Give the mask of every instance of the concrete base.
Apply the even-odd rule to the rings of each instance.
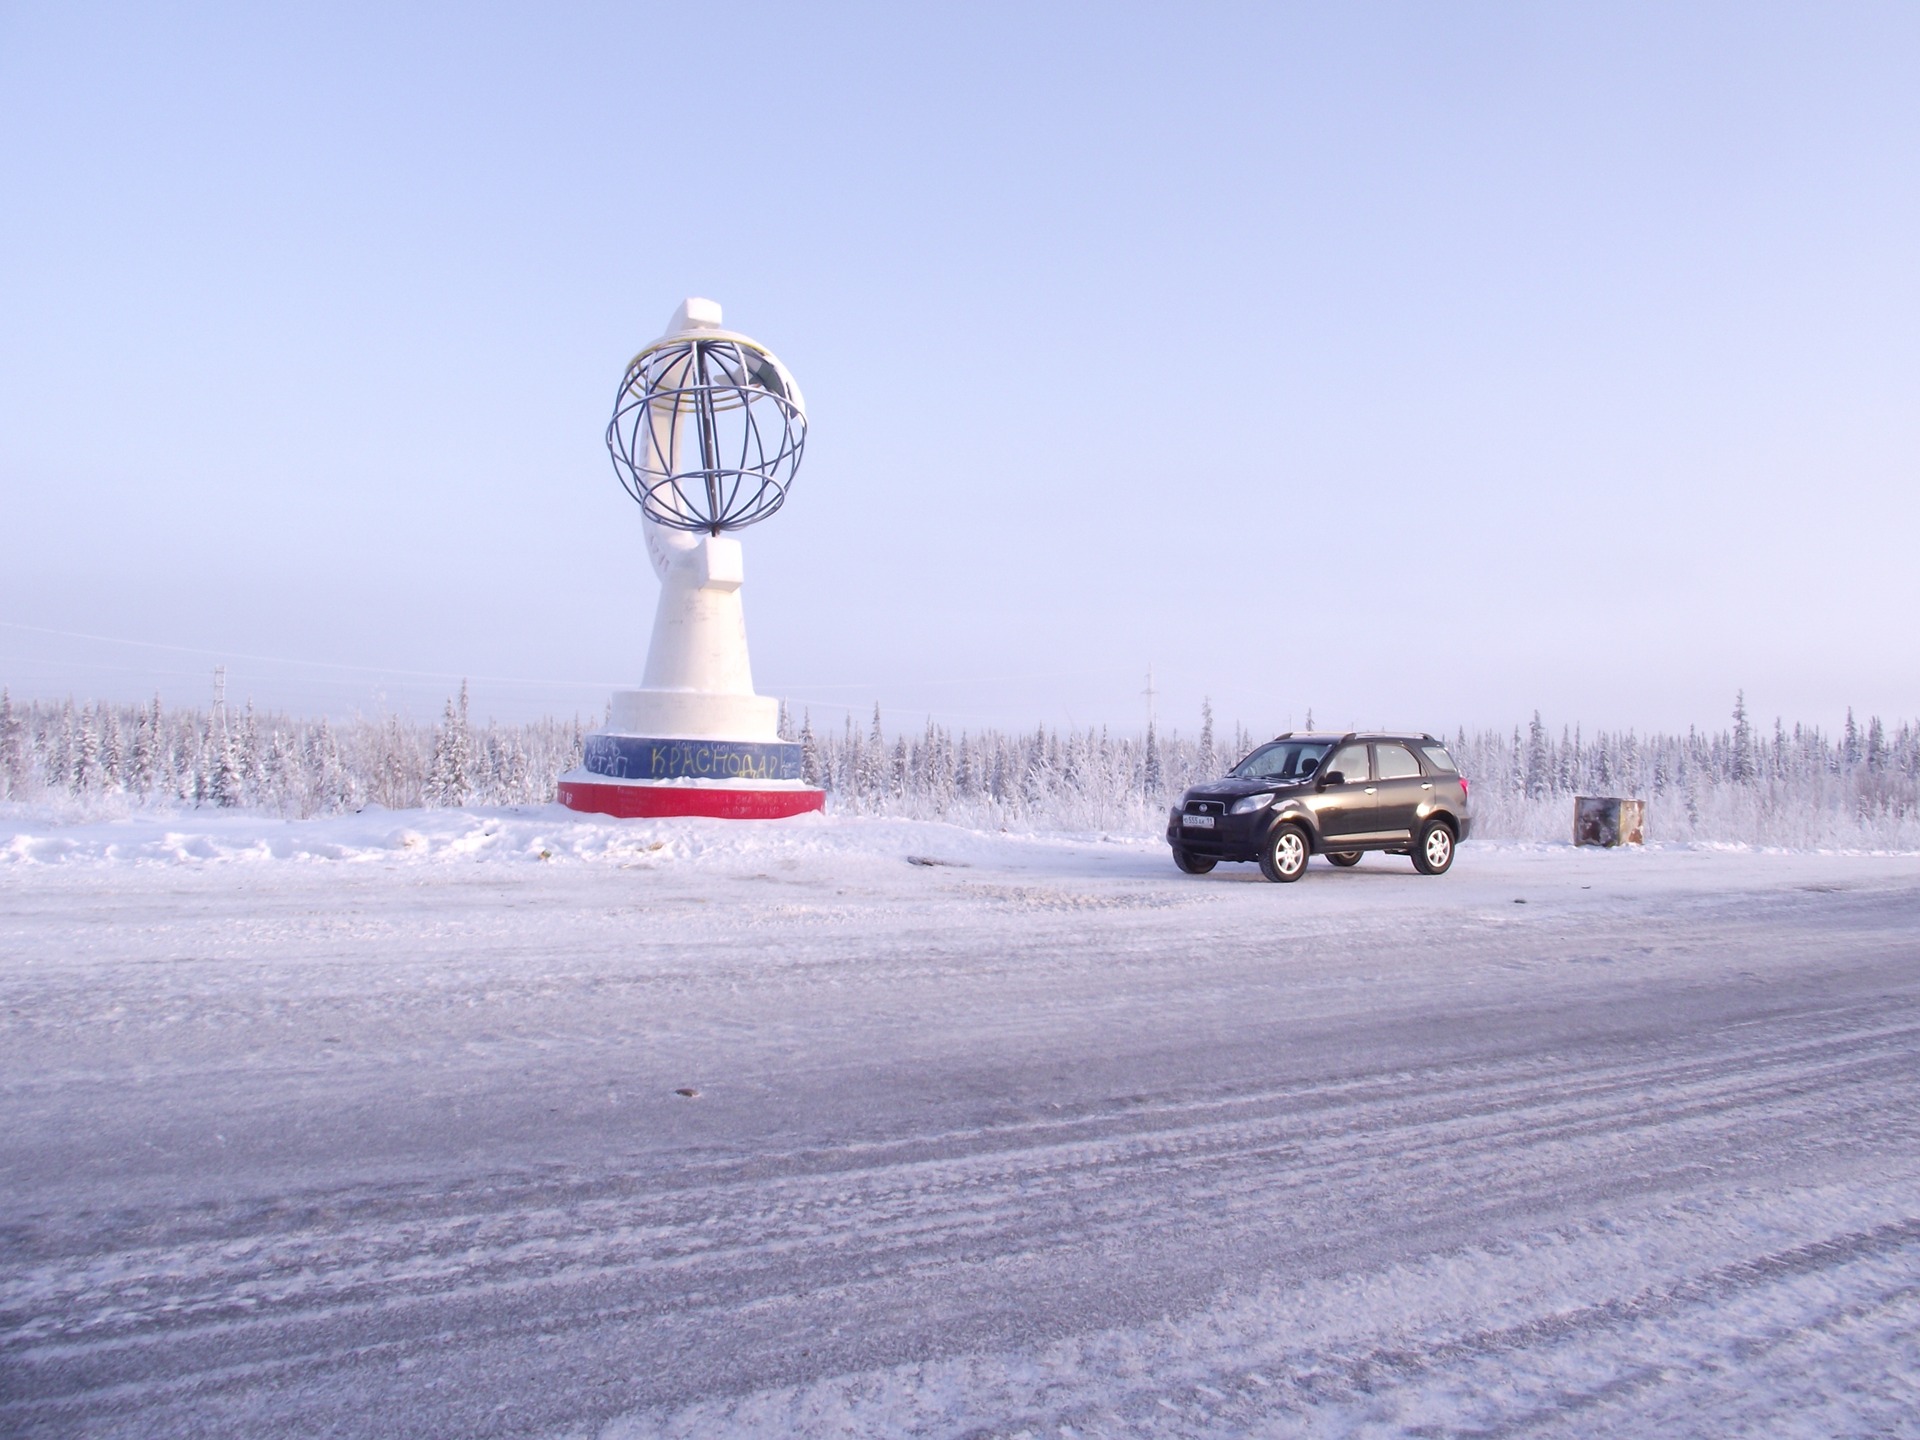
[[[825,791],[802,785],[755,786],[730,783],[683,783],[610,780],[578,769],[560,778],[557,790],[558,802],[573,810],[625,818],[656,818],[690,816],[733,819],[765,819],[784,818],[825,809]]]
[[[613,692],[608,731],[657,737],[764,743],[778,741],[778,700],[749,693],[707,693],[683,690],[639,689]]]

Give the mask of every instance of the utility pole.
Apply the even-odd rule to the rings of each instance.
[[[1155,702],[1158,692],[1155,687],[1151,662],[1147,670],[1147,682],[1146,689],[1142,692],[1147,700],[1149,727],[1154,727],[1156,718]]]

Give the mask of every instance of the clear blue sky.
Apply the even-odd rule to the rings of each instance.
[[[808,455],[786,511],[746,534],[748,620],[759,686],[836,719],[835,704],[963,725],[1141,724],[1150,661],[1163,722],[1191,729],[1204,694],[1227,723],[1508,724],[1529,714],[1611,728],[1722,724],[1739,686],[1759,717],[1919,716],[1920,6],[1701,6],[186,6],[0,5],[0,680],[19,694],[201,700],[222,657],[236,695],[302,710],[436,709],[453,676],[471,675],[482,714],[590,711],[640,672],[656,589],[601,438],[623,364],[688,293],[710,296],[794,369],[813,411]]]

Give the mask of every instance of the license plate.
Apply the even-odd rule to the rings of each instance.
[[[1182,820],[1183,827],[1196,828],[1214,828],[1215,822],[1215,817],[1208,815],[1183,815]]]

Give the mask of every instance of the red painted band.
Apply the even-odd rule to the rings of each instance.
[[[735,819],[775,819],[824,810],[824,791],[817,789],[760,790],[737,787],[598,783],[563,779],[557,787],[557,800],[570,809],[625,818],[656,818],[688,816]]]

